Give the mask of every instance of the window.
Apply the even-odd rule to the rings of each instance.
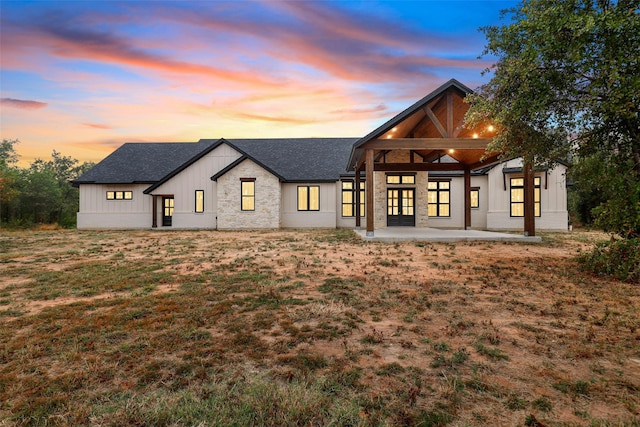
[[[354,217],[356,210],[356,197],[354,181],[342,181],[342,217]],[[365,216],[365,182],[360,180],[360,215],[361,217]]]
[[[481,190],[477,187],[473,187],[470,191],[470,207],[473,208],[479,208],[479,190]]]
[[[241,211],[255,211],[255,179],[241,179]]]
[[[320,191],[320,186],[298,186],[298,211],[320,211],[319,205]]]
[[[428,181],[428,217],[450,217],[450,181]]]
[[[108,191],[107,190],[106,195],[107,200],[132,200],[132,191]]]
[[[387,174],[386,179],[387,184],[415,184],[415,175],[388,175]]]
[[[204,211],[204,190],[195,190],[195,212],[198,213],[203,213]]]
[[[524,178],[510,178],[511,192],[511,217],[524,217]],[[540,202],[541,190],[541,181],[540,177],[534,177],[534,212],[536,217],[541,217],[541,206]]]

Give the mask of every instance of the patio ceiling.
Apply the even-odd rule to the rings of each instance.
[[[470,106],[464,102],[464,97],[473,91],[455,80],[451,80],[354,144],[348,167],[349,170],[360,169],[365,161],[364,151],[368,149],[374,150],[375,170],[388,170],[390,165],[381,167],[385,157],[380,154],[396,150],[409,150],[415,170],[451,170],[478,169],[498,162],[499,153],[487,153],[486,148],[493,134],[493,128],[488,124],[475,129],[464,128],[464,116]],[[411,168],[405,164],[402,169]]]

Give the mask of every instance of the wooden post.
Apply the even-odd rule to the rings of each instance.
[[[453,100],[453,95],[451,91],[448,91],[446,95],[447,107],[447,137],[452,139],[454,130],[454,126],[453,119],[454,121]]]
[[[355,175],[355,214],[355,226],[357,230],[360,230],[361,226],[360,203],[361,205],[360,194],[360,182],[361,184],[360,175],[360,169],[356,168]]]
[[[366,237],[374,237],[374,153],[373,149],[367,149],[365,154],[366,156],[365,166],[366,170],[366,211]]]
[[[525,236],[535,236],[535,201],[534,192],[535,188],[534,183],[534,171],[531,162],[527,161],[526,160],[523,168],[524,174],[524,232]]]
[[[157,228],[157,198],[158,196],[153,195],[152,198],[152,228]]]
[[[467,230],[471,229],[471,193],[470,195],[471,187],[471,175],[469,167],[465,167],[464,172],[464,219],[465,217],[464,229]]]

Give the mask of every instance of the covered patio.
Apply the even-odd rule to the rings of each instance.
[[[421,228],[427,229],[430,215],[427,208],[427,182],[430,172],[435,177],[438,172],[460,172],[464,178],[464,195],[462,231],[473,235],[471,220],[471,172],[499,164],[501,153],[486,151],[496,131],[489,122],[476,129],[465,128],[464,123],[465,114],[469,107],[463,100],[472,90],[452,79],[354,144],[347,169],[355,171],[355,188],[361,188],[360,184],[363,178],[366,198],[365,204],[366,236],[370,238],[385,234],[384,229],[396,226],[406,226],[408,230],[394,234],[414,233]],[[525,236],[535,236],[534,207],[534,174],[530,165],[525,164],[523,169],[524,183],[524,207],[523,230]],[[358,230],[361,226],[360,212],[356,212],[355,223]],[[360,192],[355,192],[356,205],[360,205]]]
[[[531,243],[537,243],[541,242],[541,237],[537,236],[526,236],[522,234],[516,234],[476,230],[450,230],[422,227],[417,228],[409,227],[388,227],[375,230],[374,236],[367,236],[366,230],[358,229],[354,230],[364,241],[381,242],[415,241],[428,242],[448,242],[471,241],[493,241],[508,242]]]

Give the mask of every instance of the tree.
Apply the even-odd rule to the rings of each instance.
[[[25,203],[32,207],[38,206],[38,212],[33,217],[35,222],[56,223],[60,225],[67,226],[75,224],[75,215],[78,208],[79,196],[77,188],[73,188],[70,181],[76,178],[93,166],[93,163],[84,163],[78,166],[78,160],[68,156],[65,156],[53,149],[51,160],[36,159],[30,166],[27,182],[28,191],[25,191]]]
[[[10,205],[19,193],[16,187],[18,180],[18,171],[15,165],[18,160],[18,156],[13,145],[18,144],[18,140],[11,140],[3,139],[0,145],[0,224],[4,223],[8,221]]]
[[[77,160],[53,150],[51,160],[36,159],[27,170],[17,167],[18,155],[13,147],[20,141],[3,139],[0,145],[0,224],[27,225],[35,223],[55,223],[66,227],[75,225],[75,219],[79,201],[78,189],[72,187],[70,181],[81,175],[93,166],[93,162],[86,162],[79,165]]]
[[[572,155],[576,162],[599,159],[614,176],[600,176],[615,188],[593,213],[606,216],[607,228],[625,237],[640,235],[639,205],[627,201],[636,199],[640,186],[640,0],[524,0],[518,7],[503,12],[503,17],[512,16],[510,25],[483,27],[488,43],[483,54],[495,56],[498,61],[484,73],[494,72],[492,79],[467,98],[471,105],[466,118],[470,126],[491,122],[497,131],[489,149],[504,152],[504,157],[524,157],[526,161],[550,167]],[[614,210],[624,210],[621,216]]]

